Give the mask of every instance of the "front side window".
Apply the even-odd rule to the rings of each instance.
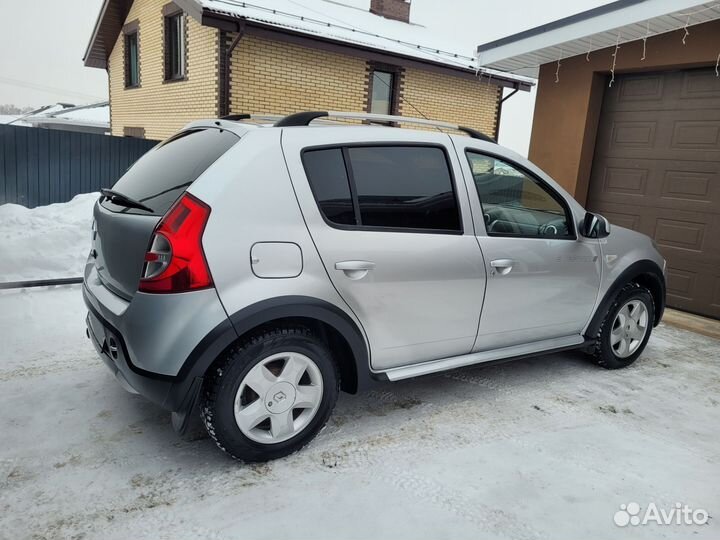
[[[370,109],[371,113],[390,115],[393,109],[393,101],[394,73],[375,70],[372,74]]]
[[[184,16],[182,12],[165,17],[165,80],[172,80],[182,79],[185,75],[185,47],[184,24]]]
[[[139,59],[138,36],[138,32],[136,31],[125,34],[125,86],[129,88],[139,86]]]
[[[515,166],[500,159],[468,150],[467,156],[481,204],[487,233],[492,236],[575,238],[569,211],[558,195],[538,180]]]
[[[424,232],[461,233],[462,229],[459,209],[447,158],[443,148],[427,146],[349,146],[349,147],[305,151],[303,158],[304,166],[315,197],[326,220],[337,225],[353,225],[364,228],[378,228]]]

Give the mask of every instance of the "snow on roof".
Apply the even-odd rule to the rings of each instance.
[[[110,113],[109,104],[106,100],[102,102],[79,106],[75,106],[71,104],[61,103],[51,106],[27,117],[22,120],[32,125],[54,123],[61,123],[97,127],[109,127],[110,123]]]
[[[439,37],[425,26],[390,19],[374,14],[367,10],[330,1],[306,1],[301,3],[294,0],[257,0],[250,2],[235,0],[195,0],[204,10],[223,15],[241,18],[251,21],[314,36],[342,42],[435,63],[458,69],[479,70],[513,80],[532,83],[532,79],[481,68],[471,50],[467,50],[456,43]]]
[[[21,115],[0,115],[0,124],[7,124],[11,122],[15,122],[19,117]]]

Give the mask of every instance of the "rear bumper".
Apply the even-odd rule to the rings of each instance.
[[[210,289],[179,295],[138,295],[130,302],[121,299],[103,287],[93,269],[87,267],[82,296],[88,309],[86,320],[87,334],[100,357],[125,389],[139,394],[168,411],[185,413],[194,402],[206,369],[223,349],[237,337],[214,290]]]
[[[87,288],[83,286],[83,297],[88,310],[86,319],[87,335],[102,360],[111,371],[122,387],[130,392],[140,394],[154,403],[171,411],[173,407],[168,407],[168,399],[173,383],[172,378],[139,370],[132,365],[125,340],[121,333],[105,319],[100,314],[89,299],[89,294]]]

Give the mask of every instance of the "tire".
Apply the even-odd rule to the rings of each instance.
[[[595,347],[591,354],[595,363],[607,369],[617,369],[629,366],[642,354],[652,332],[655,310],[652,296],[648,290],[632,283],[622,288],[609,308],[597,335]],[[644,325],[638,324],[633,317],[639,318],[641,322],[645,321]],[[627,313],[631,314],[632,321],[628,320]],[[641,339],[640,329],[644,330]],[[623,328],[622,322],[627,323]]]
[[[258,334],[232,347],[211,370],[204,383],[201,405],[201,417],[208,432],[219,448],[235,459],[246,462],[261,462],[284,457],[299,450],[311,441],[325,425],[335,405],[339,392],[340,382],[337,368],[325,343],[303,327],[281,327]]]

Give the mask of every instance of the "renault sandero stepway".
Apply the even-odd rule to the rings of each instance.
[[[642,352],[665,307],[665,262],[650,237],[608,223],[604,217],[584,210],[563,188],[534,164],[473,129],[427,120],[355,113],[306,112],[264,125],[242,117],[194,122],[144,155],[95,203],[91,250],[83,276],[88,336],[121,385],[170,411],[175,428],[182,432],[196,413],[220,448],[241,461],[263,461],[287,455],[311,441],[327,422],[340,391],[356,393],[378,380],[395,381],[461,367],[571,349],[583,351],[598,365],[612,370],[630,365]],[[352,125],[332,123],[332,118],[366,121]],[[394,127],[398,124],[424,124],[429,130]]]

